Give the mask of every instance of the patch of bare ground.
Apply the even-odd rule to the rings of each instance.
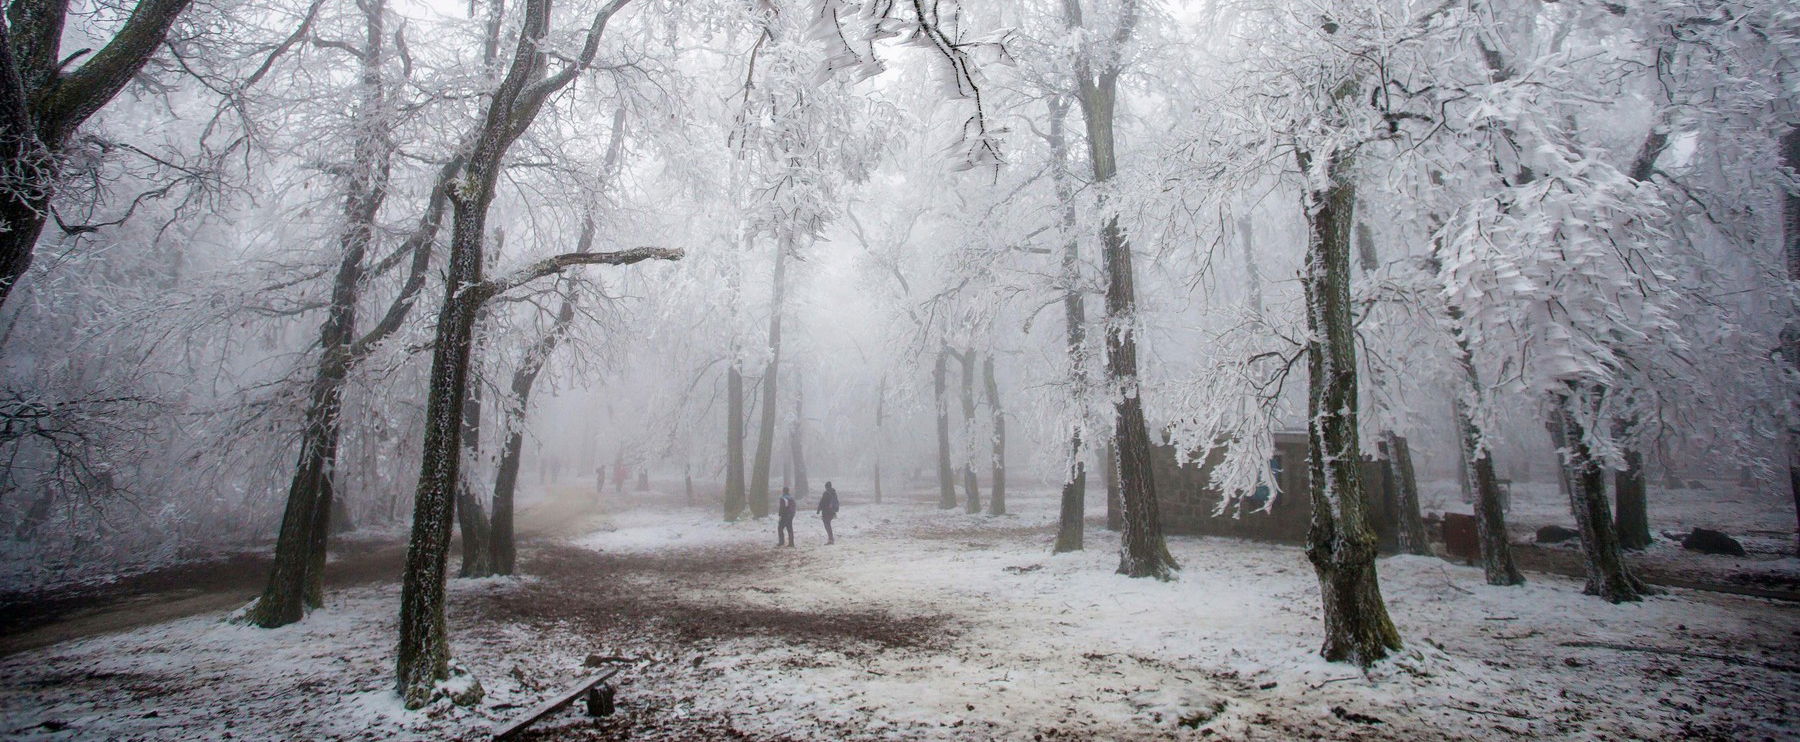
[[[863,648],[923,648],[940,646],[955,633],[944,616],[900,616],[877,609],[806,610],[767,605],[765,601],[738,603],[711,602],[693,597],[706,589],[739,586],[799,558],[791,552],[745,547],[653,553],[608,553],[561,545],[546,545],[527,554],[523,572],[541,578],[504,593],[478,596],[466,607],[483,622],[522,624],[541,630],[560,628],[595,638],[619,636],[622,631],[648,636],[654,642],[680,645],[747,637],[762,637],[825,648],[854,651]]]
[[[270,557],[265,553],[244,553],[213,561],[179,563],[103,584],[60,589],[49,592],[23,592],[0,594],[0,657],[73,639],[102,634],[213,611],[228,610],[250,601],[261,591],[268,576]],[[405,547],[396,541],[348,542],[326,566],[326,587],[337,588],[392,579],[399,574]]]

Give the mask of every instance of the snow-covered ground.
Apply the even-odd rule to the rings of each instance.
[[[620,688],[620,714],[596,721],[571,708],[539,725],[541,739],[976,739],[1207,738],[1211,739],[1800,738],[1800,605],[1686,590],[1618,607],[1581,594],[1579,581],[1535,574],[1524,588],[1488,588],[1477,570],[1417,556],[1381,560],[1382,586],[1408,649],[1368,673],[1319,660],[1318,588],[1299,548],[1220,539],[1171,538],[1182,575],[1170,584],[1115,576],[1117,537],[1090,525],[1086,552],[1048,554],[1055,505],[1048,492],[1012,494],[1013,517],[973,516],[931,508],[931,494],[875,506],[848,492],[837,545],[826,547],[817,521],[801,516],[799,549],[775,549],[771,522],[719,523],[713,510],[660,505],[621,510],[590,535],[528,547],[523,578],[452,581],[453,650],[488,690],[481,707],[401,711],[389,688],[398,586],[373,585],[340,591],[302,624],[272,631],[241,627],[212,614],[0,658],[0,735],[33,739],[220,739],[485,738],[492,728],[580,676],[589,653],[641,658]],[[1569,646],[1582,641],[1704,654],[1698,657]]]

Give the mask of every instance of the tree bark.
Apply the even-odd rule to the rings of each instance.
[[[1131,247],[1115,213],[1111,213],[1102,195],[1103,224],[1100,237],[1106,277],[1106,320],[1107,376],[1115,404],[1114,437],[1118,449],[1122,535],[1119,574],[1170,580],[1179,566],[1168,551],[1162,532],[1151,463],[1151,445],[1140,394],[1134,329],[1135,315],[1134,267]],[[1104,187],[1116,174],[1114,117],[1118,77],[1122,69],[1116,46],[1126,41],[1136,24],[1138,9],[1136,0],[1123,0],[1113,45],[1096,72],[1086,50],[1077,57],[1078,100],[1086,124],[1088,148],[1095,186]],[[1065,20],[1071,28],[1082,26],[1079,0],[1064,0]]]
[[[991,491],[988,511],[990,515],[1006,515],[1005,492],[1005,417],[994,372],[994,361],[991,353],[984,359],[983,368],[984,385],[992,416],[992,468]]]
[[[1123,510],[1121,506],[1121,492],[1118,462],[1118,450],[1115,442],[1109,439],[1106,445],[1100,452],[1103,457],[1102,466],[1102,474],[1105,478],[1105,488],[1107,500],[1106,526],[1109,531],[1120,531],[1123,527]]]
[[[63,70],[84,54],[61,55],[69,0],[20,0],[7,4],[5,24],[0,24],[0,291],[1,307],[31,264],[36,244],[48,218],[61,170],[59,160],[71,135],[136,77],[154,53],[163,46],[170,28],[192,0],[140,0],[112,39],[72,70]]]
[[[1356,363],[1349,258],[1355,196],[1349,162],[1330,152],[1320,160],[1301,150],[1296,157],[1305,182],[1323,185],[1305,187],[1303,204],[1309,230],[1304,282],[1309,341],[1307,346],[1309,415],[1308,420],[1310,490],[1312,517],[1306,552],[1320,583],[1326,635],[1320,654],[1329,661],[1369,665],[1402,647],[1401,639],[1385,608],[1375,567],[1376,541],[1365,514],[1366,500],[1360,465]]]
[[[938,469],[940,489],[939,508],[948,509],[956,507],[956,497],[952,469],[950,463],[950,442],[948,416],[947,387],[947,349],[940,349],[935,362],[933,377],[938,457]]]
[[[1800,282],[1800,190],[1788,189],[1783,196],[1783,244],[1789,282]],[[1787,439],[1790,493],[1794,503],[1796,519],[1795,543],[1796,553],[1800,555],[1800,426],[1790,426]],[[1793,172],[1800,172],[1800,125],[1789,129],[1782,139],[1782,164]],[[1800,374],[1800,318],[1791,318],[1782,334],[1788,363]]]
[[[969,515],[981,513],[981,495],[977,478],[973,466],[975,422],[975,405],[973,389],[977,353],[972,348],[958,355],[962,371],[961,399],[963,413],[964,441],[963,472],[966,511]]]
[[[431,702],[451,670],[444,611],[445,580],[455,488],[460,484],[460,412],[466,398],[473,330],[477,314],[492,287],[482,281],[483,243],[487,213],[494,196],[501,162],[511,144],[528,128],[547,99],[593,62],[606,22],[629,0],[612,0],[596,13],[579,57],[551,76],[542,74],[548,58],[537,46],[548,31],[551,0],[525,0],[518,42],[508,70],[490,98],[452,196],[453,224],[445,294],[435,333],[420,474],[402,586],[395,687],[407,709],[417,709]],[[471,681],[453,701],[473,704],[481,699],[479,684]],[[656,257],[647,251],[636,259]]]
[[[1622,420],[1615,425],[1615,434],[1623,443],[1625,468],[1614,473],[1615,516],[1614,525],[1621,547],[1630,550],[1642,550],[1652,543],[1647,514],[1647,488],[1642,451],[1638,443],[1629,439],[1633,426]]]
[[[307,608],[323,605],[323,569],[334,501],[333,481],[339,441],[343,388],[353,362],[357,307],[367,252],[374,239],[376,217],[386,197],[392,150],[384,109],[385,93],[381,67],[385,3],[377,0],[365,6],[366,41],[360,77],[361,97],[357,110],[358,135],[353,152],[353,174],[345,187],[344,222],[337,239],[342,253],[334,279],[327,317],[320,330],[321,355],[310,390],[299,458],[290,485],[269,579],[261,598],[245,617],[249,623],[270,629],[301,620]]]
[[[476,465],[480,460],[480,435],[482,404],[481,388],[478,383],[466,393],[462,412],[461,445],[463,453],[462,475],[457,483],[455,508],[461,537],[461,563],[458,576],[466,578],[490,576],[493,572],[491,561],[491,523],[472,480],[476,474]]]
[[[770,361],[764,372],[761,405],[761,424],[750,484],[749,505],[753,518],[765,518],[769,511],[769,490],[777,412],[777,381],[781,356],[781,327],[787,254],[792,249],[792,237],[784,232],[778,240],[774,268],[769,330]]]
[[[1658,592],[1635,577],[1624,560],[1607,501],[1604,471],[1590,449],[1575,406],[1586,402],[1580,388],[1571,383],[1570,391],[1554,396],[1549,429],[1562,457],[1564,476],[1581,539],[1587,576],[1584,593],[1598,596],[1612,603],[1630,602]]]
[[[1396,499],[1398,526],[1398,548],[1401,553],[1428,556],[1432,553],[1422,516],[1417,485],[1408,442],[1391,431],[1386,431],[1383,445],[1393,468],[1397,495]]]
[[[1461,440],[1462,468],[1472,480],[1464,485],[1473,493],[1476,523],[1485,578],[1488,584],[1498,586],[1522,585],[1525,581],[1512,556],[1498,484],[1491,455],[1469,410],[1461,401],[1456,401],[1455,409]]]

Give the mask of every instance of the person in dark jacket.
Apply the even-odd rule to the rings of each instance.
[[[784,545],[794,547],[794,521],[797,510],[797,503],[787,488],[784,487],[781,494],[778,505],[778,547]]]
[[[816,511],[821,517],[828,536],[827,545],[834,544],[835,540],[832,529],[832,522],[839,510],[839,500],[838,495],[829,480],[825,485]]]

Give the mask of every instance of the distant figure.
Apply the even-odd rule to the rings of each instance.
[[[827,545],[834,544],[835,540],[832,528],[832,522],[839,510],[840,505],[838,496],[831,482],[827,481],[816,511],[821,517],[828,536]]]
[[[778,546],[794,547],[794,521],[797,510],[797,503],[787,488],[783,488],[778,505]]]

